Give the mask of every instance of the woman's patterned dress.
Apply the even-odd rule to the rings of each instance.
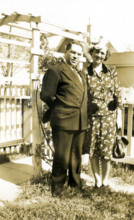
[[[90,157],[95,156],[104,157],[105,159],[109,159],[112,157],[112,153],[113,145],[115,140],[116,124],[116,111],[117,110],[113,111],[108,110],[108,103],[113,100],[113,95],[115,95],[118,99],[119,104],[121,107],[121,100],[120,91],[117,80],[117,73],[114,67],[110,68],[106,66],[103,63],[102,68],[102,77],[99,77],[95,71],[93,70],[92,65],[92,64],[87,68],[86,72],[88,87],[88,97],[89,103],[88,108],[90,108],[90,102],[91,100],[99,106],[99,109],[95,114],[89,115],[89,117],[91,133],[90,152],[89,151]]]

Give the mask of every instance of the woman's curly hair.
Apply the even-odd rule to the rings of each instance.
[[[107,43],[105,43],[100,40],[101,41],[95,42],[93,42],[89,45],[88,52],[92,57],[92,54],[95,48],[96,49],[100,49],[105,47],[107,49],[106,54],[104,61],[106,61],[111,55],[111,54],[108,48]]]

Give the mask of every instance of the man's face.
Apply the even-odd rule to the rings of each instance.
[[[79,59],[82,55],[82,47],[80,45],[72,44],[72,47],[68,50],[66,51],[65,56],[66,62],[73,67],[76,67],[79,61]]]

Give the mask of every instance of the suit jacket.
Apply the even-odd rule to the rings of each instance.
[[[66,130],[85,130],[87,127],[87,87],[84,73],[80,72],[83,83],[81,83],[75,72],[71,69],[67,63],[63,62],[58,62],[50,68],[48,69],[43,78],[42,89],[40,95],[41,100],[45,102],[49,107],[51,110],[50,121],[51,127]]]

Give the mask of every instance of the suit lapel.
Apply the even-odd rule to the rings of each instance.
[[[80,90],[84,91],[84,86],[85,88],[84,84],[84,80],[82,75],[80,74],[82,78],[83,84],[81,83],[78,77],[74,71],[67,65],[69,64],[63,63],[62,63],[61,67],[61,71],[72,81],[73,81],[75,85],[77,85],[80,89]]]
[[[79,73],[82,79],[82,81],[85,88],[85,83],[86,83],[84,74],[86,74],[82,71],[79,72]]]

